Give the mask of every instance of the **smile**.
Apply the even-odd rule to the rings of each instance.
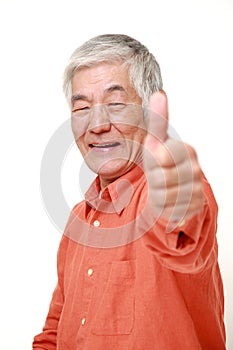
[[[120,143],[118,142],[112,142],[110,143],[103,143],[99,144],[93,143],[89,145],[92,148],[99,148],[97,149],[110,148],[115,147],[120,145]]]

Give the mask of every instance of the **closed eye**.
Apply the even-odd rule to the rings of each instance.
[[[86,110],[90,109],[90,107],[86,107],[88,106],[84,107],[80,107],[75,109],[74,108],[72,112],[74,112]]]
[[[108,103],[107,105],[109,109],[113,111],[117,111],[123,109],[126,105],[125,103],[117,102],[110,102],[112,103]]]
[[[90,107],[86,106],[80,107],[82,106],[74,108],[73,108],[72,112],[72,116],[75,117],[83,117],[87,115],[89,110],[90,110]]]
[[[125,106],[125,104],[120,102],[112,102],[107,105],[109,106],[120,106],[118,105],[122,106],[120,105]]]

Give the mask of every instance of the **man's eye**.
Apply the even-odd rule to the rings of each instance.
[[[110,108],[112,110],[118,110],[123,109],[126,105],[126,104],[119,102],[112,102],[108,104],[108,108]]]
[[[86,106],[82,107],[78,107],[74,108],[73,107],[72,114],[76,116],[80,115],[84,115],[85,114],[89,111],[90,107]]]
[[[80,111],[87,110],[90,108],[86,106],[84,107],[80,107],[73,109],[73,112]]]

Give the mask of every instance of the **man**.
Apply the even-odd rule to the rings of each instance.
[[[217,205],[210,187],[202,172],[194,148],[168,136],[168,114],[167,97],[163,91],[159,66],[154,57],[141,43],[125,35],[102,35],[88,41],[74,52],[65,71],[64,90],[72,111],[72,128],[77,145],[86,163],[98,176],[87,192],[83,201],[75,206],[68,221],[58,252],[58,282],[53,295],[43,332],[34,338],[33,349],[85,350],[126,349],[131,350],[154,349],[163,350],[197,349],[220,350],[225,349],[225,332],[223,318],[224,307],[222,282],[217,259],[216,224],[217,218]]]

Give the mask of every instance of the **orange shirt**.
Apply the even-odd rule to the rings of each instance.
[[[217,259],[216,225],[217,215],[217,206],[211,189],[204,176],[205,201],[204,210],[180,227],[168,233],[163,222],[154,218],[153,211],[148,199],[147,183],[142,170],[138,166],[111,184],[100,194],[98,177],[86,194],[86,199],[74,207],[67,224],[58,252],[58,282],[52,298],[48,314],[42,333],[35,336],[32,349],[65,350],[166,350],[225,350],[225,331],[223,319],[224,306],[222,282]]]

